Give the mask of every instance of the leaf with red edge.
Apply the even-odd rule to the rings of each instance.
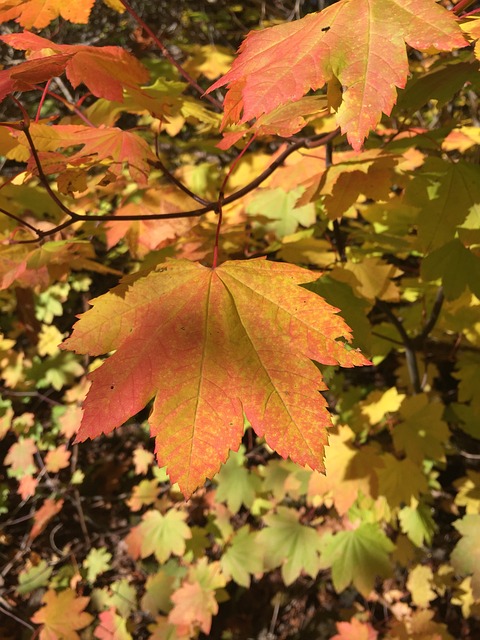
[[[75,592],[70,589],[67,589],[58,593],[50,589],[44,595],[42,599],[44,606],[40,609],[32,616],[31,621],[37,624],[44,624],[39,636],[40,640],[54,640],[62,638],[66,640],[79,640],[80,636],[75,631],[85,628],[93,619],[91,615],[84,610],[89,601],[89,597],[77,597]]]
[[[382,113],[389,114],[396,99],[396,87],[405,87],[408,71],[408,61],[405,43],[418,49],[450,50],[466,46],[467,42],[453,15],[432,0],[342,0],[320,12],[310,14],[300,20],[250,33],[241,45],[238,56],[229,72],[210,87],[209,92],[228,84],[223,124],[246,122],[274,110],[280,105],[298,100],[311,89],[315,90],[336,79],[344,88],[342,101],[335,119],[355,150],[359,150],[370,129],[376,126]]]
[[[0,39],[13,48],[28,51],[29,57],[44,60],[46,70],[44,80],[54,77],[64,70],[72,86],[76,88],[82,83],[96,96],[119,102],[123,101],[123,88],[128,87],[136,87],[148,81],[149,73],[142,63],[122,48],[113,46],[99,47],[84,45],[60,45],[27,31],[20,33],[1,36]],[[0,72],[0,86],[2,86],[2,78],[12,78],[18,80],[18,74],[23,72],[25,65],[31,65],[32,59],[11,69]],[[26,68],[27,79],[32,71],[31,66]],[[41,74],[41,68],[39,64],[35,69],[36,73]],[[55,65],[48,61],[51,57],[55,57]],[[15,90],[22,90],[20,86]]]
[[[342,339],[350,340],[350,330],[333,308],[317,295],[297,286],[317,278],[318,274],[295,266],[256,259],[242,262],[229,261],[215,269],[181,260],[164,263],[129,287],[124,283],[93,302],[93,308],[83,315],[62,347],[93,355],[118,350],[89,376],[92,384],[84,404],[84,416],[76,441],[82,441],[113,430],[141,410],[150,399],[156,396],[150,421],[152,435],[156,436],[156,452],[160,466],[167,465],[172,482],[178,482],[183,493],[188,496],[208,477],[212,477],[226,459],[230,449],[237,450],[242,436],[245,413],[257,434],[281,455],[318,470],[323,470],[323,457],[330,417],[325,399],[317,392],[326,388],[320,373],[310,359],[326,364],[349,366],[370,364],[358,351],[347,349]]]
[[[115,612],[115,607],[111,606],[108,610],[104,611],[99,614],[99,624],[96,628],[93,636],[99,640],[132,640],[132,636],[128,631],[126,626],[127,620]]]
[[[2,3],[3,5],[0,11],[0,22],[14,20],[22,26],[29,29],[33,27],[37,29],[43,29],[60,16],[66,20],[79,24],[87,24],[91,10],[95,0],[7,0]]]

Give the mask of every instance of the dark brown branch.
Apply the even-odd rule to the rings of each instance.
[[[345,250],[345,243],[344,243],[340,228],[340,224],[336,218],[333,222],[333,229],[336,247],[341,262],[346,262],[347,260]],[[326,145],[326,159],[325,164],[327,171],[333,164],[333,143],[330,139]]]
[[[404,346],[407,366],[411,383],[415,394],[421,393],[422,388],[418,364],[416,356],[414,340],[409,336],[402,323],[387,304],[382,301],[377,299],[377,306],[388,316],[400,335]]]
[[[51,187],[45,174],[39,157],[29,130],[28,125],[25,125],[22,130],[26,137],[33,157],[38,171],[39,177],[48,194],[61,210],[74,220],[77,220],[77,214],[69,209],[57,196]]]
[[[208,206],[212,203],[202,198],[194,193],[185,185],[172,174],[165,166],[159,157],[158,150],[156,144],[156,152],[157,160],[154,164],[153,162],[149,163],[156,168],[160,169],[170,182],[171,182],[187,195],[198,203],[203,206]]]
[[[421,333],[414,339],[415,343],[422,344],[428,336],[433,329],[439,317],[442,307],[444,300],[444,294],[443,287],[439,287],[429,318],[426,323]]]
[[[58,197],[52,189],[44,172],[32,138],[28,129],[28,124],[24,122],[16,128],[24,132],[31,150],[38,172],[40,180],[52,199],[62,211],[68,215],[70,219],[47,231],[34,230],[40,240],[64,229],[79,221],[97,221],[101,222],[126,220],[127,221],[176,219],[200,216],[208,212],[218,210],[218,201],[208,203],[203,207],[188,211],[147,215],[142,214],[121,216],[92,214],[83,215],[71,211]],[[252,191],[265,181],[277,168],[281,166],[289,155],[302,148],[309,148],[327,144],[337,136],[340,130],[336,130],[327,134],[299,139],[292,143],[260,174],[244,187],[229,195],[222,201],[222,205],[227,205],[243,197]],[[37,239],[18,241],[23,244],[36,242]]]
[[[11,213],[0,207],[0,212],[19,223],[21,225],[29,229],[33,232],[38,235],[39,230],[35,227],[29,223],[23,220],[19,217],[12,213]],[[34,240],[38,242],[38,238]],[[41,238],[40,234],[38,237],[40,238]]]

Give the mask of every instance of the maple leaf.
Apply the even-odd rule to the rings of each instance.
[[[224,574],[233,578],[236,583],[248,589],[250,586],[250,575],[263,573],[263,555],[264,551],[259,541],[257,532],[251,532],[247,524],[239,529],[222,555],[220,562]]]
[[[132,640],[132,635],[127,630],[126,625],[127,621],[118,614],[116,612],[114,607],[110,607],[109,610],[101,612],[99,615],[100,624],[96,628],[93,636],[99,640]]]
[[[438,596],[432,588],[433,581],[433,573],[431,568],[427,566],[417,565],[410,572],[406,585],[412,596],[412,602],[416,605],[422,608],[428,608],[430,602]]]
[[[148,557],[149,555],[154,554],[160,563],[164,563],[172,554],[182,556],[185,552],[185,540],[191,538],[191,532],[188,526],[185,524],[186,514],[182,512],[174,510],[170,510],[164,515],[157,511],[152,510],[147,512],[143,515],[143,520],[138,526],[133,528],[127,538],[127,544],[130,537],[139,537],[139,551],[142,558]]]
[[[151,615],[156,615],[160,612],[168,613],[172,609],[171,595],[174,589],[175,578],[161,568],[157,573],[148,576],[145,585],[145,592],[141,600],[141,605],[142,611],[149,613]]]
[[[377,640],[378,634],[372,626],[368,623],[364,623],[353,617],[350,622],[337,622],[336,624],[338,632],[336,635],[331,637],[330,640]]]
[[[7,21],[13,19],[22,26],[29,29],[33,27],[37,29],[42,29],[48,25],[59,16],[71,22],[79,24],[87,24],[91,10],[95,0],[63,0],[7,0],[1,4],[4,5],[0,11],[0,21]]]
[[[75,631],[85,628],[92,620],[92,616],[84,610],[89,601],[89,597],[77,597],[74,591],[67,589],[58,593],[50,589],[44,595],[42,599],[44,606],[36,612],[31,619],[35,624],[44,624],[39,636],[40,640],[55,640],[59,638],[66,640],[79,640],[80,636]]]
[[[33,525],[29,535],[30,540],[34,539],[44,530],[48,523],[62,508],[64,503],[63,499],[57,501],[57,502],[47,497],[40,508],[35,512]]]
[[[391,574],[391,566],[389,555],[395,548],[393,544],[380,529],[377,524],[364,523],[354,530],[342,531],[325,540],[321,556],[322,567],[331,567],[333,583],[337,592],[341,592],[352,582],[357,589],[364,597],[368,597],[374,585],[375,578],[379,576],[385,577]]]
[[[297,133],[302,129],[312,120],[324,116],[328,114],[328,108],[326,102],[326,98],[322,96],[307,96],[294,103],[289,103],[278,107],[272,111],[257,118],[253,124],[246,129],[244,127],[239,130],[224,132],[223,139],[216,146],[223,150],[227,150],[241,138],[247,134],[255,134],[256,136],[277,135],[283,137],[289,137]]]
[[[146,184],[150,168],[148,161],[155,158],[147,142],[136,134],[113,127],[100,127],[96,128],[80,125],[49,125],[32,123],[30,127],[30,132],[37,151],[53,151],[79,145],[83,146],[81,150],[70,156],[61,156],[61,162],[65,165],[81,158],[87,160],[86,156],[94,156],[96,162],[110,158],[114,161],[109,167],[112,174],[119,175],[122,171],[124,163],[128,163],[130,175],[134,181],[142,185]],[[28,147],[26,139],[22,133],[18,140]],[[49,170],[56,173],[58,169],[55,163]],[[30,170],[37,170],[32,158]],[[48,156],[42,155],[42,160],[48,160]]]
[[[140,196],[135,195],[134,200],[118,208],[115,212],[115,216],[145,215],[147,219],[131,221],[118,219],[111,223],[106,225],[106,236],[108,249],[122,240],[126,241],[133,257],[142,256],[166,243],[171,243],[174,238],[184,235],[190,228],[199,222],[193,217],[158,220],[149,220],[148,216],[153,214],[174,213],[194,209],[197,205],[193,200],[174,187],[168,186],[162,186],[158,188],[145,190]]]
[[[47,470],[52,473],[56,473],[62,469],[66,468],[68,466],[71,455],[71,452],[67,450],[66,444],[63,444],[52,450],[48,451],[45,457],[45,466]]]
[[[9,449],[4,461],[5,466],[10,466],[10,475],[14,477],[21,477],[36,471],[36,467],[34,459],[34,455],[37,451],[37,447],[34,438],[21,438],[18,442],[14,443]]]
[[[203,589],[200,584],[186,582],[170,597],[175,606],[168,615],[169,622],[180,627],[181,630],[189,630],[193,633],[195,628],[199,627],[204,633],[208,634],[211,627],[212,616],[218,612],[218,605],[213,591]]]
[[[342,0],[321,12],[310,14],[299,20],[248,34],[230,71],[210,87],[208,92],[228,84],[223,127],[230,122],[245,122],[270,112],[280,105],[298,100],[311,89],[315,90],[336,79],[344,88],[342,102],[336,114],[336,121],[354,149],[359,150],[368,132],[379,122],[382,112],[389,115],[396,98],[396,87],[404,87],[409,70],[405,43],[418,49],[451,50],[468,44],[452,14],[430,0]]]
[[[427,482],[424,474],[418,464],[407,458],[402,460],[397,459],[389,453],[387,453],[380,457],[384,462],[384,467],[378,471],[379,483],[379,494],[386,497],[391,508],[401,505],[403,503],[409,504],[412,497],[416,499],[420,493],[426,492],[428,488]]]
[[[93,583],[99,575],[111,569],[110,562],[113,556],[107,551],[105,547],[101,547],[99,548],[92,548],[83,562],[83,568],[86,569],[86,578],[88,582]]]
[[[436,526],[432,516],[432,509],[427,505],[420,503],[413,499],[411,505],[400,510],[399,515],[399,520],[401,525],[401,529],[416,546],[420,547],[425,543],[430,546],[432,540],[433,534],[436,530]]]
[[[167,465],[172,482],[177,482],[186,496],[208,477],[213,477],[231,449],[236,451],[243,433],[243,411],[258,435],[265,436],[267,443],[284,457],[289,456],[301,465],[323,471],[323,455],[330,418],[325,401],[318,391],[326,388],[320,373],[309,358],[324,364],[350,366],[370,364],[357,350],[348,351],[339,338],[350,339],[350,331],[335,309],[314,294],[295,285],[316,279],[317,274],[294,266],[257,259],[243,262],[230,261],[213,270],[184,260],[164,262],[147,276],[138,280],[129,288],[125,283],[93,302],[93,308],[82,316],[62,348],[99,355],[117,349],[116,353],[90,375],[92,385],[84,404],[84,415],[77,439],[81,441],[113,430],[139,411],[157,394],[150,420],[152,435],[156,435],[156,449],[159,465]]]
[[[299,522],[300,514],[292,509],[280,506],[276,512],[263,517],[267,526],[258,533],[257,539],[264,548],[269,551],[265,555],[265,563],[269,569],[280,566],[283,580],[286,585],[292,584],[304,570],[310,576],[315,577],[319,569],[319,558],[318,553],[320,538],[316,530]]]
[[[222,467],[215,478],[218,484],[216,495],[216,501],[225,501],[228,507],[233,514],[238,513],[242,504],[248,509],[250,509],[260,488],[261,484],[260,478],[250,470],[244,467],[245,459],[245,449],[242,444],[238,452],[231,452],[227,461]]]
[[[1,36],[0,39],[15,49],[28,50],[31,56],[35,58],[45,58],[44,64],[49,73],[49,78],[54,77],[64,70],[71,85],[76,89],[82,82],[96,96],[119,102],[123,101],[123,89],[127,87],[135,87],[148,81],[149,73],[142,63],[122,48],[113,46],[99,47],[84,45],[60,45],[27,31],[20,33]],[[27,88],[31,88],[30,74],[34,71],[41,73],[40,64],[33,69],[30,60],[13,68],[0,72],[0,88],[8,77],[18,82],[18,75],[26,68],[26,77],[29,81]],[[53,52],[54,63],[49,61]],[[16,90],[22,90],[20,86],[15,86]],[[0,99],[5,96],[0,92]],[[42,76],[43,81],[48,77]],[[63,64],[63,69],[58,69]]]
[[[451,555],[451,562],[456,571],[462,574],[472,574],[472,587],[473,595],[477,600],[480,596],[480,573],[479,569],[480,549],[478,543],[478,534],[480,523],[480,515],[476,514],[469,514],[460,519],[455,521],[454,526],[462,537],[456,545]]]

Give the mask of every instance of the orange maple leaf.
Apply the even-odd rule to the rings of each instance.
[[[31,619],[35,624],[44,624],[39,636],[40,640],[53,640],[64,638],[70,640],[79,640],[80,636],[75,632],[85,627],[93,620],[92,616],[84,610],[89,601],[89,597],[77,597],[74,591],[67,589],[58,593],[50,589],[43,595],[42,602],[46,605],[34,613]]]
[[[353,617],[350,622],[336,622],[338,633],[329,640],[376,640],[378,635],[374,628],[368,623],[364,623]]]
[[[257,259],[243,262],[229,261],[215,269],[182,260],[163,263],[147,276],[138,280],[128,289],[126,282],[93,302],[93,308],[83,315],[62,347],[93,355],[118,350],[89,376],[92,385],[84,403],[84,415],[76,441],[82,441],[113,430],[141,410],[152,397],[157,395],[150,419],[152,435],[156,435],[156,452],[160,466],[167,465],[172,482],[178,482],[183,493],[188,496],[208,477],[212,477],[226,459],[230,449],[237,450],[243,433],[244,412],[257,434],[281,455],[318,470],[323,470],[323,456],[330,419],[325,400],[317,391],[326,389],[320,372],[310,359],[326,364],[350,366],[370,364],[358,351],[350,350],[337,338],[350,340],[350,330],[333,308],[317,295],[297,286],[317,278],[318,274],[295,266]]]
[[[431,0],[342,0],[332,6],[294,22],[283,24],[249,34],[240,47],[240,53],[229,72],[210,87],[208,92],[228,84],[223,126],[231,122],[245,122],[270,112],[282,104],[298,100],[311,89],[315,90],[336,79],[344,89],[342,102],[336,114],[337,122],[355,150],[359,150],[370,129],[378,123],[382,113],[389,114],[396,99],[396,87],[404,87],[408,73],[408,59],[404,42],[418,49],[450,50],[468,45],[452,14]]]
[[[53,500],[48,498],[44,500],[42,505],[36,512],[34,516],[34,523],[29,535],[30,540],[35,539],[44,530],[48,523],[62,508],[64,503],[63,499],[56,502]]]
[[[43,29],[59,16],[71,22],[82,24],[87,24],[91,10],[95,0],[5,0],[0,11],[0,21],[3,22],[10,20],[14,20],[24,27],[29,28]]]
[[[124,163],[128,164],[130,174],[133,180],[139,184],[145,185],[150,171],[149,160],[154,161],[155,157],[147,142],[135,133],[128,131],[124,131],[116,127],[90,127],[82,125],[49,125],[38,123],[32,123],[29,128],[31,136],[38,152],[49,152],[74,146],[83,145],[82,149],[73,155],[59,157],[52,153],[53,163],[48,164],[49,157],[46,153],[40,156],[46,172],[59,172],[59,164],[69,164],[78,160],[88,161],[88,156],[93,156],[95,163],[110,158],[114,161],[109,165],[110,170],[114,175],[118,175],[122,172]],[[18,135],[19,142],[27,146],[26,138],[23,133]],[[33,171],[37,167],[31,158],[28,169]]]
[[[0,38],[10,46],[16,49],[28,51],[29,57],[35,59],[36,66],[32,67],[33,59],[0,72],[1,100],[8,93],[9,79],[13,81],[15,90],[26,90],[34,85],[31,76],[35,75],[45,80],[55,76],[65,70],[67,77],[74,89],[82,83],[96,96],[119,102],[123,101],[123,88],[128,87],[135,87],[148,81],[149,73],[142,63],[122,48],[113,46],[99,47],[84,45],[61,45],[27,31],[22,33],[5,35]],[[42,59],[45,66],[45,74],[43,71],[38,59]],[[28,86],[22,89],[21,80]],[[53,57],[54,63],[50,62]]]
[[[192,583],[186,581],[179,589],[172,594],[171,599],[174,605],[168,616],[168,621],[177,626],[180,634],[187,633],[194,634],[197,628],[206,634],[210,633],[212,616],[218,612],[218,606],[213,589],[205,589],[198,582]]]

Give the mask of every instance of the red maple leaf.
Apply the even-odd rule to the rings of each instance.
[[[60,45],[27,31],[20,33],[1,36],[1,40],[16,49],[29,51],[29,58],[34,58],[37,64],[34,68],[37,79],[33,81],[32,59],[11,69],[0,71],[0,86],[4,90],[0,94],[1,100],[10,92],[9,81],[14,83],[14,90],[28,90],[36,82],[54,77],[65,70],[68,79],[75,89],[82,83],[96,96],[119,102],[123,101],[123,87],[136,87],[148,81],[149,73],[142,63],[122,48],[113,46],[99,47],[84,45]],[[44,74],[38,59],[42,59],[45,66]],[[18,76],[23,71],[23,89]],[[54,64],[50,61],[53,56]]]
[[[273,110],[282,104],[298,100],[311,89],[315,90],[336,79],[344,89],[342,102],[336,114],[337,122],[355,150],[359,150],[368,133],[378,122],[382,113],[389,114],[396,98],[396,87],[404,87],[408,73],[408,62],[405,43],[418,49],[450,50],[468,45],[452,14],[431,0],[342,0],[323,11],[307,15],[303,19],[250,33],[240,47],[239,54],[230,71],[211,86],[209,92],[228,84],[223,124],[249,121]]]

